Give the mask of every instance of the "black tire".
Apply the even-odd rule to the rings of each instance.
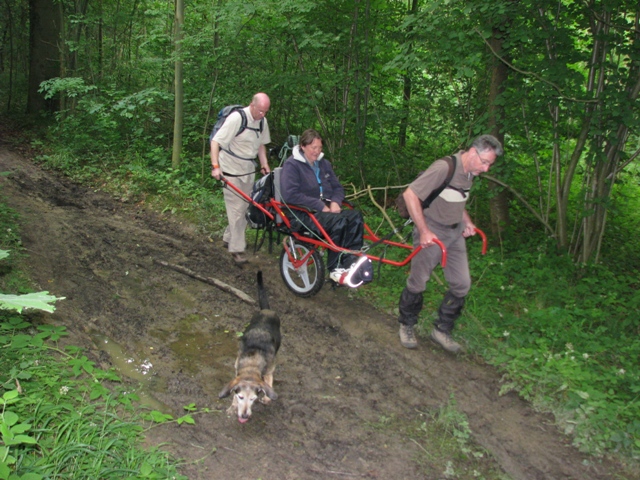
[[[280,257],[280,269],[281,275],[286,286],[296,295],[300,297],[310,297],[316,294],[322,289],[325,279],[325,265],[321,254],[316,248],[304,264],[297,269],[292,264],[284,247]],[[310,250],[309,246],[296,242],[295,245],[296,258],[302,258],[308,254]]]

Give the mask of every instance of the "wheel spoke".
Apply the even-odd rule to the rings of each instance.
[[[282,277],[287,287],[297,295],[304,297],[315,295],[322,287],[324,283],[324,265],[321,257],[319,251],[311,251],[306,245],[296,244],[290,249],[297,261],[307,256],[305,263],[296,268],[289,257],[286,249],[283,249],[280,261],[280,269]]]
[[[309,289],[311,285],[311,282],[309,276],[309,272],[307,267],[309,262],[307,262],[297,269],[297,274],[304,286],[305,290]]]

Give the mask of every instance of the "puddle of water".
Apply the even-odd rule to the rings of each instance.
[[[235,332],[218,329],[212,329],[212,321],[203,316],[190,315],[181,320],[170,329],[158,329],[150,333],[171,350],[181,373],[198,378],[205,390],[215,398],[218,392],[233,376],[235,358],[237,354],[238,342]]]
[[[181,375],[188,375],[197,379],[211,398],[216,398],[222,386],[233,378],[235,361],[238,347],[238,339],[235,332],[212,328],[212,322],[206,318],[196,315],[189,315],[167,329],[157,329],[149,332],[159,343],[168,347],[172,353],[172,359]],[[118,373],[138,382],[141,386],[135,391],[142,403],[154,409],[167,413],[171,413],[168,407],[154,398],[154,394],[166,393],[168,379],[158,377],[149,359],[141,358],[144,353],[138,355],[125,352],[120,345],[100,333],[94,332],[91,336],[95,344],[109,355],[112,362]],[[157,371],[164,371],[161,365],[156,365]]]
[[[152,377],[152,363],[147,359],[141,360],[131,355],[127,355],[123,350],[121,346],[109,338],[97,332],[92,332],[91,338],[99,349],[105,352],[109,355],[114,367],[118,373],[140,383],[140,388],[135,391],[142,404],[163,412],[169,412],[170,408],[153,397],[149,391]]]
[[[201,371],[205,368],[223,362],[225,358],[233,357],[234,359],[237,352],[237,340],[234,334],[221,331],[216,331],[208,334],[204,334],[200,332],[181,332],[178,336],[177,340],[169,344],[169,347],[178,359],[181,367],[184,371],[194,374]]]

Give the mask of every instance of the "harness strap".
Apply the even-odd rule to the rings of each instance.
[[[243,174],[231,174],[223,171],[223,176],[234,177],[241,177],[253,174],[259,173],[262,170],[255,170],[255,171]],[[225,186],[223,183],[223,187]]]

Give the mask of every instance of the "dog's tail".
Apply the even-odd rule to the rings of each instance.
[[[266,290],[263,283],[262,270],[257,272],[258,296],[259,302],[259,306],[261,310],[270,309]]]

